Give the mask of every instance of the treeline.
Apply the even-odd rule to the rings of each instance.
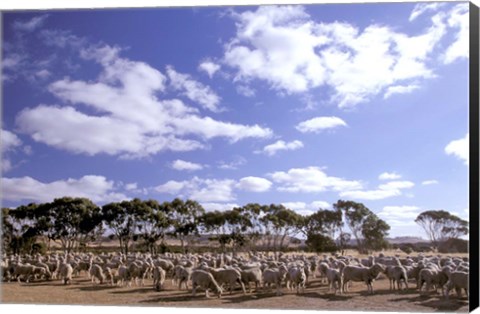
[[[129,201],[113,202],[100,207],[87,198],[63,197],[48,203],[22,205],[14,209],[2,208],[2,243],[4,251],[12,254],[31,253],[40,240],[44,238],[46,250],[50,251],[52,241],[60,243],[63,251],[77,251],[87,246],[108,233],[112,239],[116,239],[122,252],[127,255],[133,243],[140,243],[145,250],[155,254],[169,248],[165,240],[166,236],[173,237],[179,240],[183,252],[191,251],[199,237],[206,234],[210,235],[210,240],[217,242],[221,251],[262,250],[277,253],[285,250],[296,236],[303,235],[308,250],[316,252],[331,252],[344,250],[349,242],[354,238],[359,253],[366,253],[388,247],[387,237],[390,226],[376,215],[362,203],[340,200],[333,204],[333,210],[321,209],[310,215],[301,215],[279,204],[262,205],[258,204],[249,204],[224,211],[206,211],[197,201],[177,199],[161,203],[155,200],[141,200],[137,198]]]

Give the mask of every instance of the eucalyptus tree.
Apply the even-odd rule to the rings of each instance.
[[[195,237],[199,235],[199,228],[200,218],[205,212],[204,208],[197,202],[192,200],[188,200],[184,201],[180,198],[176,198],[171,202],[165,202],[161,205],[165,208],[164,211],[168,213],[169,220],[171,223],[171,235],[180,240],[182,251],[185,253],[190,244]]]
[[[261,218],[262,223],[267,236],[271,236],[272,241],[271,248],[276,256],[278,256],[278,252],[286,248],[290,242],[293,236],[299,233],[301,224],[302,216],[292,210],[285,207],[283,205],[271,204],[271,205],[261,207],[264,215]]]
[[[168,207],[163,206],[155,200],[150,199],[145,201],[136,202],[137,207],[136,208],[137,212],[136,214],[138,219],[137,224],[137,230],[144,242],[148,251],[152,253],[157,253],[157,245],[158,241],[164,241],[167,230],[171,223],[168,217]]]
[[[339,210],[332,211],[332,210],[319,209],[318,211],[305,217],[303,221],[302,231],[306,237],[306,243],[310,248],[312,250],[319,252],[324,250],[327,251],[333,251],[337,248],[334,241],[336,233],[340,232],[343,225],[342,216],[342,212]]]
[[[357,248],[360,253],[368,253],[368,250],[376,250],[384,248],[387,243],[385,238],[388,234],[390,227],[387,223],[379,218],[363,204],[352,201],[339,200],[337,203],[333,204],[334,209],[343,213],[344,219],[357,243]]]
[[[444,210],[428,210],[419,214],[415,220],[415,222],[423,228],[434,247],[438,247],[439,242],[452,238],[457,238],[461,236],[469,234],[468,222]]]
[[[6,246],[4,249],[10,250],[13,254],[30,253],[31,246],[35,243],[40,233],[36,223],[36,211],[39,206],[35,203],[31,203],[27,205],[22,205],[16,208],[11,209],[7,208],[2,208],[2,229],[5,228],[3,232],[4,239]]]
[[[45,220],[39,219],[41,229],[50,232],[53,238],[60,241],[63,250],[69,252],[78,248],[80,244],[85,244],[95,239],[95,236],[101,232],[102,218],[101,209],[89,199],[85,198],[80,198],[65,197],[56,199],[52,202],[43,204],[39,207],[39,214],[42,213],[46,218]]]
[[[137,236],[137,230],[141,228],[143,211],[138,208],[142,209],[144,205],[140,199],[136,198],[129,201],[126,200],[121,202],[114,202],[107,204],[102,207],[102,213],[103,219],[108,228],[110,228],[114,233],[119,242],[120,248],[124,254],[128,254],[130,242]]]

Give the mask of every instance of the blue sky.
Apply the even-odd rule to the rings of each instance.
[[[65,195],[87,197],[99,205],[136,197],[169,201],[176,197],[196,199],[208,210],[223,210],[253,202],[264,204],[280,203],[302,214],[309,214],[320,208],[328,208],[340,198],[363,203],[392,226],[390,236],[425,235],[413,221],[423,210],[444,209],[468,220],[468,3],[326,4],[283,6],[235,6],[183,8],[79,10],[4,12],[2,48],[2,206],[13,207],[31,202],[46,202]]]

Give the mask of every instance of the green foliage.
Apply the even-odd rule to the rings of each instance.
[[[468,222],[444,210],[429,210],[419,214],[415,220],[415,222],[421,226],[426,232],[427,236],[436,248],[440,242],[450,239],[456,239],[463,235],[467,235],[469,233]]]
[[[388,247],[388,243],[385,238],[387,237],[390,226],[384,221],[379,218],[364,205],[364,204],[351,201],[346,201],[340,200],[332,206],[338,211],[341,211],[345,217],[346,223],[349,227],[352,234],[355,238],[357,242],[357,247],[360,253],[368,253],[369,250],[379,250]]]
[[[318,253],[325,252],[334,252],[338,251],[338,248],[333,239],[328,236],[327,236],[320,234],[309,234],[305,243],[308,247],[309,251]]]

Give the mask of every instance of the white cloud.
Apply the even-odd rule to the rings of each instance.
[[[221,111],[221,108],[218,107],[221,99],[217,94],[210,89],[210,87],[206,86],[201,83],[194,80],[188,74],[184,74],[176,72],[172,66],[167,66],[167,74],[170,80],[172,86],[175,90],[179,91],[189,99],[199,104],[206,109],[215,112]]]
[[[218,167],[219,169],[230,170],[236,170],[247,162],[245,158],[241,157],[237,157],[233,159],[235,160],[229,162],[221,161],[218,163]]]
[[[269,174],[269,177],[276,183],[280,185],[276,190],[283,192],[298,192],[311,193],[329,191],[342,191],[356,189],[360,189],[362,186],[361,182],[357,181],[351,181],[340,178],[328,176],[324,171],[317,167],[309,167],[305,168],[293,168],[285,172],[280,171]]]
[[[1,144],[2,152],[5,152],[13,150],[21,146],[22,142],[19,137],[15,134],[7,130],[1,129]]]
[[[215,73],[220,69],[220,65],[208,60],[203,62],[198,66],[199,71],[200,70],[206,72],[209,76],[211,79]]]
[[[422,185],[430,185],[436,184],[440,183],[436,180],[426,180],[422,182]]]
[[[428,11],[436,11],[442,6],[444,6],[444,3],[417,3],[410,15],[409,20],[411,22],[424,13]]]
[[[64,180],[60,180],[47,183],[41,182],[30,177],[12,178],[2,178],[2,195],[5,200],[16,201],[52,202],[55,198],[60,198],[65,196],[76,197],[81,197],[88,198],[94,202],[109,202],[126,200],[128,197],[115,191],[115,185],[113,181],[109,181],[105,177],[96,175],[87,175],[75,180],[71,178]]]
[[[381,180],[394,180],[402,178],[400,177],[402,176],[394,172],[391,173],[385,172],[381,174],[380,174],[378,178]]]
[[[232,14],[237,23],[237,35],[225,46],[224,63],[236,70],[235,81],[241,83],[247,83],[255,79],[266,81],[271,88],[281,93],[303,93],[315,88],[324,86],[331,87],[333,92],[331,100],[341,108],[351,107],[369,100],[377,95],[385,94],[387,99],[394,93],[413,91],[415,85],[421,84],[421,80],[434,77],[433,70],[426,65],[432,53],[446,32],[446,14],[439,13],[431,19],[431,26],[416,35],[411,36],[382,25],[369,25],[362,30],[352,24],[336,22],[328,23],[318,23],[311,18],[301,6],[263,6],[254,11],[246,11],[240,14]]]
[[[466,165],[470,164],[469,163],[469,134],[467,133],[465,137],[461,139],[450,142],[445,148],[445,153],[448,155],[453,155],[462,160],[463,160]]]
[[[128,183],[130,184],[126,184],[125,187],[126,190],[129,191],[137,190],[138,188],[138,184],[136,183]]]
[[[124,158],[139,158],[159,153],[166,150],[175,151],[188,151],[205,148],[204,141],[217,137],[227,138],[231,143],[247,138],[268,138],[273,134],[271,130],[257,125],[250,126],[218,121],[211,118],[198,116],[198,109],[187,106],[178,99],[162,100],[157,98],[166,88],[166,77],[157,70],[142,62],[133,61],[119,57],[120,47],[100,46],[81,50],[82,58],[99,62],[103,70],[96,81],[73,81],[66,77],[49,85],[49,91],[63,101],[64,106],[54,106],[40,105],[34,108],[26,108],[16,116],[16,123],[21,131],[31,135],[34,140],[61,149],[80,154],[94,155],[103,153],[111,155],[119,155]],[[79,111],[82,105],[94,110],[95,114]],[[198,139],[188,138],[192,136]]]
[[[235,203],[221,203],[207,202],[205,203],[200,203],[203,208],[207,211],[225,211],[240,207],[241,206]]]
[[[240,94],[246,97],[254,97],[256,94],[255,90],[252,88],[246,85],[239,85],[236,87],[236,91]]]
[[[19,137],[15,134],[7,130],[1,129],[0,138],[1,142],[1,171],[6,172],[10,171],[14,166],[8,155],[8,154],[17,150],[22,147],[22,142]],[[28,146],[23,149],[27,149]]]
[[[40,37],[46,45],[61,48],[71,47],[76,49],[80,49],[85,46],[87,42],[85,38],[79,37],[71,33],[70,31],[63,30],[43,29],[39,34]]]
[[[18,20],[13,23],[13,27],[17,30],[29,32],[31,32],[40,27],[43,25],[48,17],[48,14],[43,14],[45,15],[36,16],[27,21],[20,21]]]
[[[409,220],[411,224],[413,220],[415,220],[419,213],[420,208],[416,206],[385,206],[382,211],[378,213],[378,216],[385,220],[392,219],[398,220],[401,219]]]
[[[455,36],[455,41],[449,46],[445,52],[444,57],[444,63],[448,64],[453,62],[459,59],[464,58],[468,59],[469,55],[469,4],[467,3],[457,5],[453,8],[449,15],[448,22],[449,27],[458,28],[458,32]]]
[[[396,196],[402,195],[402,189],[408,189],[413,187],[415,183],[408,181],[392,181],[385,184],[379,185],[377,190],[354,190],[341,192],[340,195],[342,197],[346,197],[355,199],[368,200],[379,200]]]
[[[295,150],[299,149],[303,147],[303,143],[299,140],[295,140],[291,142],[286,142],[282,140],[278,140],[278,141],[272,144],[265,146],[261,152],[262,152],[270,156],[271,156],[275,155],[278,151],[287,150]]]
[[[236,187],[242,190],[253,192],[264,192],[269,190],[273,183],[266,179],[258,177],[254,177],[251,176],[247,177],[241,178]]]
[[[173,161],[171,167],[176,170],[181,170],[192,171],[199,170],[203,169],[203,165],[182,160],[176,159],[178,160]]]
[[[297,130],[303,133],[310,132],[318,133],[324,130],[329,129],[335,128],[341,126],[347,126],[347,124],[341,119],[337,117],[332,116],[330,117],[318,117],[299,123],[296,127]]]
[[[160,185],[154,188],[158,193],[166,193],[175,195],[178,197],[186,197],[199,202],[227,202],[237,199],[233,192],[235,185],[235,181],[228,179],[219,180],[215,179],[203,179],[195,177],[187,181],[176,181],[172,180],[162,185]]]
[[[420,88],[420,86],[415,84],[411,84],[413,85],[397,85],[388,87],[384,95],[384,99],[388,99],[390,97],[395,94],[403,94],[410,93]]]
[[[320,209],[327,209],[331,207],[329,203],[324,201],[315,201],[308,204],[304,202],[286,202],[280,203],[287,208],[291,209],[298,213],[302,215],[310,215],[314,213]]]

